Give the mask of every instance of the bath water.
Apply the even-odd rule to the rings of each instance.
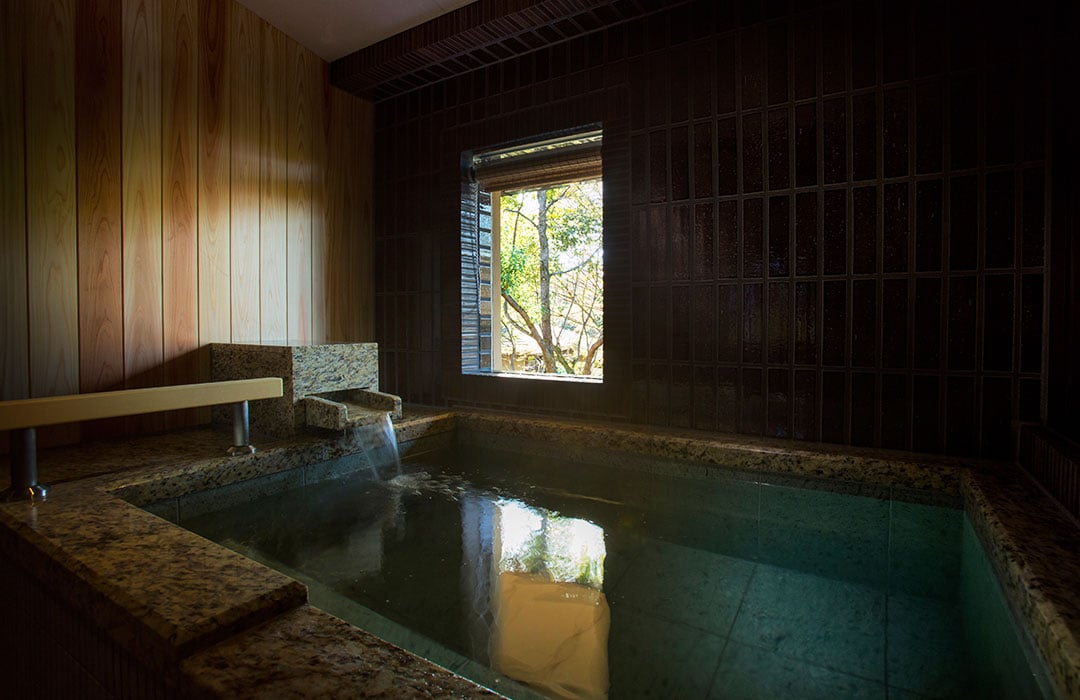
[[[696,480],[552,461],[549,457],[472,448],[425,463],[408,463],[384,480],[364,473],[266,497],[180,524],[305,582],[313,605],[510,697],[729,698],[1041,697],[1045,690],[1026,659],[1023,633],[1015,627],[977,540],[960,510],[769,483],[769,478]]]

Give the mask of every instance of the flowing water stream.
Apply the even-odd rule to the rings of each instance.
[[[370,431],[370,436],[365,436],[364,445],[364,451],[378,480],[387,481],[401,475],[401,463],[395,430],[391,421],[389,414],[384,414],[381,419],[368,426],[364,426],[363,430]]]

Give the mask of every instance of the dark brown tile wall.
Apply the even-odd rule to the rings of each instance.
[[[1031,2],[1002,15],[976,2],[748,2],[695,2],[530,53],[377,104],[376,335],[381,348],[383,388],[420,403],[476,405],[820,441],[971,455],[1009,456],[1014,421],[1039,419],[1042,398],[1050,137],[1047,40],[1050,12]],[[602,386],[460,375],[459,159],[460,151],[598,121],[605,129],[606,378]]]

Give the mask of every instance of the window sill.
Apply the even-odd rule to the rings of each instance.
[[[536,381],[561,382],[581,384],[603,385],[603,378],[580,375],[514,372],[462,371],[463,376],[471,376],[510,379],[522,379]]]

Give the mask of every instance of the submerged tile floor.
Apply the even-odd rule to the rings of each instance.
[[[823,698],[883,698],[901,690],[932,698],[964,697],[963,677],[955,671],[966,666],[958,608],[955,602],[888,592],[877,588],[652,540],[643,545],[625,574],[612,588],[612,697]]]
[[[625,572],[606,588],[611,606],[610,659],[610,698],[620,698],[868,698],[970,698],[964,635],[959,606],[953,601],[889,592],[873,587],[703,551],[653,539],[640,544],[609,561],[608,573],[623,565]],[[354,602],[298,571],[287,572],[307,582],[312,603],[377,635],[513,698],[538,698],[542,695],[431,639]],[[282,569],[281,563],[266,559],[267,564]]]

